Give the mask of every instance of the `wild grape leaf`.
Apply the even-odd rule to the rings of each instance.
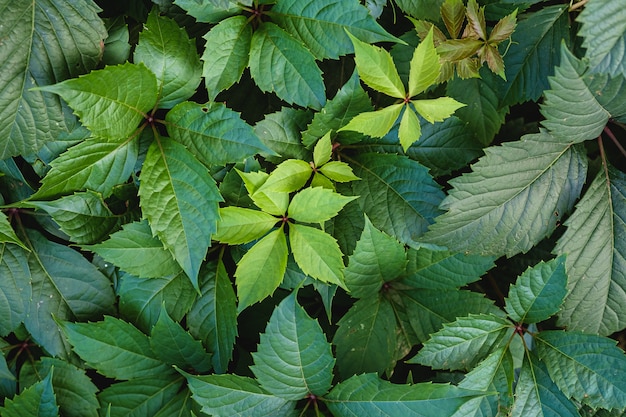
[[[9,0],[1,0],[0,6],[5,24],[0,27],[0,37],[3,41],[0,56],[0,161],[12,156],[33,154],[47,142],[55,140],[61,133],[69,131],[74,119],[59,98],[30,88],[53,84],[89,71],[99,63],[102,52],[102,42],[107,36],[107,32],[98,14],[100,8],[92,1],[71,4],[63,0],[39,0],[28,2],[16,2]]]
[[[28,262],[29,255],[27,251],[15,245],[5,243],[0,245],[0,275],[2,278],[0,281],[0,318],[0,335],[5,336],[15,330],[25,319],[28,312],[32,293],[30,282],[31,278]]]
[[[183,102],[174,107],[166,116],[167,128],[170,137],[183,144],[201,161],[206,165],[222,165],[241,161],[260,152],[272,155],[274,153],[263,144],[253,131],[252,127],[242,120],[239,114],[231,110],[222,103],[208,103],[203,105],[191,102]]]
[[[83,323],[59,322],[62,332],[73,347],[74,352],[87,364],[95,369],[101,374],[110,378],[125,380],[146,377],[153,377],[172,374],[174,369],[157,358],[150,345],[149,338],[130,323],[110,316],[105,316],[103,321]]]
[[[260,152],[266,159],[274,163],[278,164],[286,159],[292,159],[311,160],[311,153],[303,145],[301,132],[306,129],[307,124],[311,121],[312,113],[307,110],[283,107],[280,111],[266,115],[264,119],[258,122],[254,127],[254,131],[261,141],[275,153],[280,157],[264,152]]]
[[[52,384],[52,371],[48,376],[41,381],[27,388],[17,395],[12,399],[6,399],[4,406],[0,408],[0,414],[4,417],[22,417],[26,416],[49,417],[57,417],[59,412]]]
[[[587,158],[581,147],[562,143],[544,131],[537,134],[525,135],[522,140],[484,149],[487,154],[472,166],[473,171],[450,181],[453,188],[439,207],[449,210],[437,219],[423,239],[427,242],[445,246],[450,250],[474,254],[499,256],[503,254],[509,257],[521,252],[526,252],[555,229],[560,216],[569,211],[578,197],[586,176]]]
[[[586,49],[585,57],[589,59],[591,71],[595,73],[605,73],[613,77],[626,76],[626,63],[623,58],[626,53],[626,11],[622,8],[617,3],[605,0],[596,0],[587,7],[583,8],[577,19],[582,25],[578,34],[583,37],[583,45]]]
[[[26,247],[20,240],[15,233],[6,215],[2,212],[0,212],[0,244],[5,243],[13,243],[25,249]]]
[[[168,138],[158,138],[149,148],[142,170],[139,192],[143,216],[148,219],[152,230],[172,253],[190,279],[195,288],[199,287],[197,280],[200,266],[211,243],[210,236],[215,232],[218,216],[218,202],[222,200],[216,185],[206,168],[182,145]]]
[[[192,96],[200,83],[202,68],[198,55],[195,41],[190,40],[185,30],[179,26],[174,20],[164,16],[160,16],[156,7],[149,15],[139,36],[139,40],[135,48],[133,59],[134,64],[143,63],[156,75],[159,93],[158,108],[170,109],[176,104],[185,100]]]
[[[599,336],[577,332],[549,331],[543,331],[536,338],[536,350],[537,354],[546,367],[550,377],[565,395],[591,407],[616,408],[622,408],[626,402],[626,356],[622,350],[616,346],[616,342],[611,339]]]
[[[325,402],[334,416],[374,416],[389,417],[403,415],[419,417],[446,416],[453,416],[468,401],[477,397],[491,395],[493,393],[488,392],[463,389],[447,384],[422,383],[410,385],[393,384],[388,381],[380,379],[376,374],[365,374],[363,375],[356,375],[336,385],[328,395]]]
[[[223,243],[227,243],[232,245],[247,243],[261,238],[275,226],[281,220],[270,214],[257,210],[231,206],[226,206],[219,209],[220,216],[220,220],[218,221],[217,232],[213,235],[213,239]]]
[[[264,333],[260,334],[260,342],[256,352],[252,354],[254,364],[251,369],[263,389],[279,397],[289,400],[297,400],[305,398],[309,394],[320,396],[325,395],[330,388],[332,383],[335,360],[332,355],[331,346],[317,321],[312,319],[296,301],[296,292],[292,292],[290,296],[286,297],[274,310]]]
[[[194,303],[186,318],[186,322],[190,332],[194,337],[203,341],[205,347],[212,353],[212,365],[216,373],[225,373],[232,357],[235,340],[238,333],[237,322],[237,308],[235,295],[230,278],[222,261],[207,263],[202,270],[202,279],[200,285],[201,294]]]
[[[607,335],[624,328],[626,324],[626,313],[623,308],[626,288],[626,237],[625,232],[626,208],[626,174],[610,166],[606,171],[600,171],[583,196],[572,215],[564,224],[568,227],[553,251],[557,254],[567,254],[566,267],[568,274],[568,293],[559,315],[559,324],[576,330]]]
[[[267,92],[275,92],[278,97],[288,102],[319,110],[325,103],[325,89],[320,70],[316,65],[314,56],[297,40],[278,26],[270,22],[266,22],[254,32],[251,42],[249,65],[251,75],[261,90]]]
[[[55,93],[62,97],[80,118],[81,123],[91,131],[93,135],[109,139],[119,139],[126,138],[136,130],[140,122],[155,105],[157,101],[158,90],[156,76],[143,64],[126,63],[118,66],[110,66],[100,70],[93,71],[88,74],[53,85],[40,87],[40,91]]]
[[[288,212],[289,217],[299,222],[310,223],[322,223],[337,215],[344,206],[359,197],[353,196],[348,197],[337,193],[330,189],[319,187],[309,187],[300,191],[294,195],[289,205]]]

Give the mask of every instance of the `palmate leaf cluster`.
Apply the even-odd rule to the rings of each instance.
[[[626,67],[626,9],[616,1],[466,0],[131,0],[119,3],[65,0],[0,1],[0,381],[0,416],[400,416],[617,416],[626,415],[626,359],[623,342],[626,325],[626,150]]]

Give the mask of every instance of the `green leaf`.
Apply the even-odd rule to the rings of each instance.
[[[360,113],[351,119],[349,123],[340,129],[339,132],[344,131],[354,131],[378,138],[382,137],[389,132],[400,115],[403,108],[406,107],[401,103],[399,104],[395,104],[376,111]]]
[[[153,231],[172,253],[190,279],[195,288],[199,287],[197,281],[200,266],[210,245],[210,235],[215,232],[218,216],[218,202],[222,200],[214,180],[210,176],[207,169],[182,145],[167,138],[159,138],[150,145],[142,170],[139,192],[143,216],[147,218]]]
[[[302,190],[295,194],[290,203],[288,210],[288,216],[294,220],[306,223],[322,223],[337,215],[342,208],[351,201],[359,198],[353,196],[347,197],[325,188],[317,187],[310,187]]]
[[[457,110],[465,106],[465,104],[458,102],[452,98],[448,97],[441,97],[434,99],[411,100],[411,103],[419,114],[430,123],[440,122],[449,117]]]
[[[415,357],[406,362],[411,363],[417,363],[429,366],[435,369],[464,370],[470,369],[487,356],[493,348],[498,346],[512,331],[512,324],[505,319],[491,315],[470,315],[466,317],[460,317],[453,322],[444,324],[442,329],[432,335]]]
[[[57,417],[59,412],[52,384],[52,372],[50,372],[47,377],[26,389],[12,399],[6,399],[4,407],[0,408],[0,414],[4,417],[22,417],[26,416],[41,417]]]
[[[251,75],[261,90],[267,92],[275,92],[278,97],[288,102],[319,110],[325,104],[325,89],[320,70],[316,65],[314,56],[298,41],[278,26],[270,22],[264,22],[252,35],[249,64]]]
[[[338,322],[338,328],[333,339],[333,343],[336,347],[337,366],[341,377],[345,379],[352,375],[367,372],[373,372],[382,373],[386,370],[392,368],[395,363],[394,353],[396,349],[396,320],[392,306],[386,299],[378,297],[371,297],[358,300]]]
[[[198,22],[211,23],[217,23],[224,19],[237,13],[241,12],[241,8],[237,5],[229,1],[222,4],[218,4],[210,0],[208,2],[195,0],[175,0],[174,4],[185,10],[190,15],[194,17]]]
[[[346,163],[338,161],[329,161],[317,170],[323,174],[323,175],[331,180],[338,182],[348,182],[361,179],[354,175],[352,168]]]
[[[323,166],[325,163],[329,162],[332,156],[332,144],[330,132],[327,132],[323,137],[319,139],[315,145],[313,155],[313,163],[316,168]]]
[[[207,166],[214,165],[222,165],[241,161],[260,152],[271,154],[274,153],[264,145],[256,135],[251,127],[241,119],[239,114],[231,110],[222,103],[208,103],[204,105],[191,102],[183,102],[174,107],[166,116],[167,130],[171,137],[182,144]]]
[[[107,261],[112,263],[124,271],[142,278],[157,278],[175,274],[180,272],[181,268],[172,256],[170,252],[165,249],[162,242],[157,238],[153,236],[147,221],[125,224],[122,230],[112,234],[108,240],[95,245],[84,245],[83,247],[96,253]]]
[[[536,348],[538,356],[545,365],[551,378],[565,395],[591,407],[616,408],[622,408],[626,401],[626,356],[623,351],[617,347],[615,341],[604,337],[576,332],[550,331],[543,331],[536,338],[537,343]]]
[[[441,72],[441,66],[438,55],[433,42],[433,34],[431,29],[425,39],[423,39],[416,49],[410,63],[409,84],[408,97],[412,97],[424,91],[438,79]]]
[[[150,345],[156,357],[167,364],[186,369],[193,369],[199,372],[206,372],[210,371],[212,367],[211,360],[211,355],[206,352],[200,341],[196,340],[177,323],[170,318],[164,305],[162,306],[159,318],[151,330],[151,334],[149,339]]]
[[[275,226],[280,219],[262,211],[232,206],[224,207],[219,209],[220,217],[216,234],[213,235],[213,239],[223,243],[227,243],[233,245],[247,243],[261,238]]]
[[[581,12],[577,19],[582,25],[578,34],[583,37],[583,45],[586,49],[585,57],[589,60],[592,73],[605,73],[613,77],[626,76],[626,64],[622,58],[626,52],[626,10],[617,3],[605,0],[595,0]]]
[[[440,207],[449,211],[438,218],[436,223],[424,237],[424,241],[446,246],[453,251],[462,251],[466,253],[499,256],[504,254],[510,257],[521,252],[526,252],[555,229],[559,217],[570,210],[579,194],[585,180],[587,159],[580,147],[562,143],[544,131],[538,134],[526,135],[521,140],[485,149],[486,155],[472,166],[473,171],[449,182],[454,186]]]
[[[354,46],[356,68],[362,81],[371,88],[395,98],[405,99],[406,94],[406,90],[400,78],[390,53],[382,48],[361,41],[349,33],[348,34]]]
[[[398,134],[399,140],[404,152],[406,152],[410,146],[420,138],[421,132],[421,126],[417,114],[408,106],[406,106],[399,126]]]
[[[111,194],[114,186],[127,181],[131,174],[138,158],[138,141],[132,140],[117,141],[98,139],[89,139],[70,148],[51,163],[52,168],[43,179],[41,188],[33,195],[31,199],[45,199],[59,195],[81,190],[88,189],[101,193],[105,198]]]
[[[28,259],[29,255],[27,251],[15,245],[5,244],[0,244],[0,275],[2,278],[0,281],[0,318],[0,335],[5,336],[15,330],[25,319],[28,311],[32,293],[30,282],[31,276],[28,264]]]
[[[202,68],[197,52],[195,42],[190,40],[186,32],[172,19],[160,15],[155,7],[150,14],[139,36],[139,40],[135,48],[133,62],[137,64],[141,62],[156,75],[159,94],[158,107],[168,109],[192,96],[200,83]]]
[[[146,115],[156,104],[158,91],[156,77],[144,64],[138,64],[126,63],[118,66],[109,66],[101,70],[92,71],[88,74],[53,85],[40,87],[40,91],[55,93],[62,97],[80,118],[82,124],[90,130],[94,136],[99,136],[110,139],[119,139],[126,138],[133,133]]]
[[[517,280],[515,284],[509,290],[509,294],[505,301],[505,309],[512,320],[521,323],[538,323],[547,319],[558,312],[567,292],[566,286],[567,282],[567,275],[565,269],[565,255],[546,263],[542,262],[531,268],[529,267]]]
[[[186,322],[190,332],[194,337],[203,341],[204,345],[212,354],[212,365],[216,373],[225,373],[232,356],[234,343],[238,332],[237,327],[237,312],[236,299],[230,278],[222,261],[210,262],[202,269],[204,278],[201,282],[201,295],[196,301],[186,317]]]
[[[205,84],[210,98],[215,99],[218,93],[230,87],[240,80],[244,70],[248,64],[252,35],[252,28],[245,16],[240,15],[231,17],[222,21],[211,29],[204,37],[206,41],[205,48],[202,58],[204,62],[202,74],[205,80]]]
[[[90,366],[94,368],[101,374],[108,377],[123,380],[146,377],[154,377],[173,373],[171,367],[159,360],[152,350],[148,337],[132,325],[120,319],[105,316],[103,321],[86,323],[74,323],[66,322],[60,323],[61,329],[69,342],[74,346],[73,350]]]
[[[623,307],[626,284],[626,267],[623,255],[626,251],[625,228],[626,174],[610,166],[606,171],[600,171],[578,203],[575,211],[565,223],[567,228],[554,249],[555,254],[567,254],[566,267],[568,274],[568,293],[559,315],[559,324],[569,328],[587,332],[608,335],[621,329],[626,325],[626,312]]]
[[[235,274],[238,298],[239,300],[238,311],[242,311],[247,307],[271,295],[280,284],[284,276],[287,264],[288,250],[286,238],[283,227],[269,233],[248,250],[238,263]]]
[[[121,64],[129,60],[131,47],[129,43],[130,38],[128,25],[123,16],[117,16],[119,17],[104,19],[105,26],[109,36],[104,40],[104,51],[102,55],[102,62],[106,65],[114,65]]]
[[[15,233],[7,216],[2,212],[0,212],[0,244],[5,243],[13,243],[27,250],[27,247],[20,240]]]
[[[52,355],[65,357],[70,350],[59,331],[50,331],[57,328],[54,320],[83,320],[100,316],[113,310],[114,296],[109,279],[79,253],[68,247],[52,242],[37,232],[28,229],[27,234],[30,251],[28,262],[31,276],[32,296],[27,315],[24,321],[25,326],[36,342]]]
[[[348,266],[344,272],[346,284],[352,297],[363,298],[376,295],[384,283],[394,279],[404,272],[407,261],[404,246],[392,237],[376,229],[367,217],[365,217],[365,226],[354,251],[350,256]]]
[[[244,417],[254,415],[266,415],[270,414],[277,417],[287,417],[292,416],[296,403],[268,393],[260,387],[258,383],[253,379],[236,375],[222,375],[194,376],[185,374],[195,402],[201,406],[204,413],[215,416],[220,416]]]
[[[265,182],[256,191],[289,193],[296,191],[302,188],[312,175],[312,168],[309,163],[301,160],[290,159],[282,162],[273,170]]]
[[[343,275],[344,266],[341,252],[336,240],[328,234],[318,229],[311,227],[298,224],[289,224],[289,242],[295,261],[304,273],[314,278],[328,283],[335,284],[345,289],[345,285]]]
[[[441,6],[441,17],[451,38],[455,39],[459,36],[465,20],[465,7],[462,0],[446,0]]]
[[[387,417],[402,415],[421,417],[444,416],[453,416],[468,401],[477,397],[490,395],[491,393],[463,389],[447,384],[439,384],[423,383],[411,385],[392,384],[391,382],[380,379],[374,374],[355,375],[334,387],[325,401],[333,415],[340,416],[359,416],[363,415]]]
[[[0,51],[0,105],[0,160],[19,155],[33,154],[46,143],[55,140],[63,133],[70,131],[74,119],[58,98],[38,91],[32,91],[32,87],[45,86],[84,73],[94,68],[100,60],[102,50],[101,42],[108,36],[102,20],[97,16],[101,9],[92,1],[71,4],[63,0],[40,0],[28,2],[14,2],[10,0],[1,0],[0,7],[5,24],[0,27],[0,38],[3,42]],[[45,37],[46,43],[40,40]]]
[[[301,140],[302,132],[311,120],[311,111],[284,107],[279,111],[268,115],[254,126],[254,131],[261,141],[275,153],[280,155],[280,157],[262,152],[261,154],[268,160],[274,163],[278,164],[286,159],[292,159],[311,160],[311,153],[304,146]]]
[[[263,389],[279,397],[289,400],[297,400],[305,398],[309,394],[320,396],[325,395],[331,387],[333,376],[333,369],[335,362],[331,350],[331,346],[317,321],[312,319],[296,301],[296,291],[286,298],[274,309],[264,333],[260,334],[260,342],[256,353],[252,353],[254,364],[251,369]]]
[[[106,205],[101,194],[90,191],[80,193],[76,193],[70,196],[63,197],[57,200],[48,202],[38,201],[30,201],[29,204],[48,213],[58,225],[60,229],[70,237],[72,241],[78,244],[86,244],[100,242],[110,234],[119,228],[121,220],[120,216],[115,216]]]

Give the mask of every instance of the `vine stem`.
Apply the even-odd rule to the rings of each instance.
[[[605,126],[603,131],[613,142],[622,154],[626,157],[626,151],[614,134],[610,129],[608,126]]]
[[[589,0],[582,0],[574,4],[570,5],[569,10],[569,12],[572,12],[584,6],[588,1]]]

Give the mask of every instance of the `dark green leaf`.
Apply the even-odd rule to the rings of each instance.
[[[4,407],[0,408],[0,414],[3,417],[23,417],[27,416],[38,417],[58,417],[58,408],[52,384],[52,371],[47,377],[28,388],[12,399],[6,399]]]
[[[32,297],[30,270],[28,264],[28,259],[29,255],[27,251],[15,245],[9,244],[0,244],[0,275],[2,278],[0,281],[0,318],[0,335],[4,336],[15,330],[25,319],[29,309],[30,301]]]
[[[262,153],[265,158],[277,164],[286,159],[292,159],[311,160],[311,154],[303,145],[301,141],[301,131],[305,130],[306,126],[311,120],[311,111],[300,110],[287,107],[283,107],[279,112],[269,114],[261,121],[254,126],[255,133],[265,145],[281,156],[279,157],[270,154]],[[330,100],[326,106],[330,105]]]
[[[13,229],[9,220],[3,212],[0,212],[0,243],[13,243],[20,246],[25,249],[27,249],[25,245],[21,242],[15,233]]]
[[[397,0],[396,3],[404,13],[416,18],[427,19],[433,21],[440,21],[440,10],[441,6],[444,2],[444,0]]]
[[[174,3],[175,4],[183,9],[190,15],[194,17],[198,22],[217,23],[220,21],[241,11],[240,7],[233,3],[227,0],[217,4],[211,0],[207,1],[189,0],[175,0]]]

